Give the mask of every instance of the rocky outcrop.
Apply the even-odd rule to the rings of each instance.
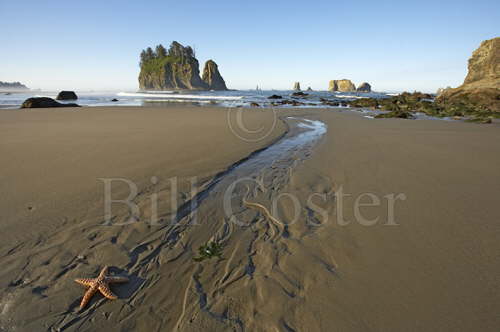
[[[293,88],[294,91],[301,91],[300,84],[300,82],[295,82]]]
[[[468,62],[468,73],[464,81],[464,85],[482,83],[489,87],[500,88],[500,37],[489,40],[483,41],[478,49],[474,51]]]
[[[292,93],[291,96],[294,97],[303,98],[308,96],[308,94],[301,91],[299,91]]]
[[[341,79],[343,80],[332,80],[329,82],[329,86],[328,90],[334,92],[338,91],[339,92],[353,92],[357,91],[355,86],[350,80],[346,79]]]
[[[218,70],[218,65],[212,60],[208,60],[205,65],[203,72],[202,79],[208,86],[209,90],[227,90],[225,82]]]
[[[445,89],[440,95],[436,97],[436,102],[445,106],[454,104],[463,105],[470,107],[474,107],[479,110],[487,110],[495,112],[500,112],[500,89],[491,87],[474,87],[462,86],[454,89]]]
[[[168,51],[161,45],[157,45],[155,52],[150,48],[142,51],[140,64],[141,68],[139,76],[139,86],[141,90],[205,90],[210,89],[210,84],[203,80],[200,76],[198,59],[197,61],[194,51],[189,45],[185,47],[179,43],[174,41],[171,45]],[[221,87],[222,83],[226,84],[218,71],[217,65],[213,62],[216,65],[209,64],[210,72],[207,72],[207,81],[211,81],[214,86]]]
[[[311,87],[308,87],[306,91],[313,91]]]
[[[478,49],[474,51],[468,63],[468,73],[462,85],[457,88],[451,89],[446,89],[440,92],[436,99],[437,102],[443,104],[468,104],[475,105],[479,108],[484,108],[496,112],[500,112],[500,37],[483,41]]]
[[[24,101],[21,107],[22,108],[43,108],[64,107],[79,107],[79,105],[72,103],[60,103],[55,100],[51,98],[45,97],[32,97],[34,98],[29,98]]]
[[[56,100],[77,100],[78,98],[75,92],[73,91],[62,91],[57,95]]]
[[[362,84],[358,86],[357,91],[358,92],[371,92],[371,85],[369,83],[365,82],[362,83]]]
[[[0,81],[0,90],[29,90],[27,87],[19,82],[4,82]]]

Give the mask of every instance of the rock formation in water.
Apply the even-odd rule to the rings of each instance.
[[[78,98],[75,92],[73,91],[61,91],[56,98],[56,100],[77,100]]]
[[[60,103],[55,100],[51,98],[45,97],[33,97],[25,100],[22,105],[21,108],[43,108],[64,107],[79,107],[79,105],[72,103]]]
[[[202,79],[208,86],[209,90],[227,90],[225,82],[218,70],[218,65],[212,60],[208,60],[205,65],[203,72]]]
[[[496,112],[500,112],[500,37],[496,37],[482,42],[479,48],[475,50],[468,62],[468,73],[462,85],[457,88],[442,90],[435,100],[439,103],[471,103]]]
[[[313,91],[311,87],[309,86],[306,91]]]
[[[368,83],[366,82],[362,82],[364,83],[360,83],[362,84],[358,86],[357,91],[358,92],[371,92],[371,85]]]
[[[301,91],[300,84],[300,82],[295,82],[293,88],[294,91]]]
[[[19,82],[4,82],[0,81],[0,90],[29,90],[27,87]]]
[[[328,90],[333,92],[337,91],[342,92],[353,92],[357,91],[355,86],[350,80],[346,79],[341,79],[343,80],[332,80],[329,82],[329,86]]]
[[[142,51],[141,55],[139,81],[139,86],[141,90],[204,90],[210,89],[210,84],[200,78],[199,64],[194,51],[189,45],[185,47],[174,40],[171,45],[168,51],[161,45],[158,45],[154,52],[150,47]],[[225,83],[219,73],[216,63],[212,61],[208,64],[207,75],[207,81],[210,80],[214,86],[221,88],[223,84],[225,90]]]

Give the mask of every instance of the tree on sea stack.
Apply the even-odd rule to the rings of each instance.
[[[156,55],[158,58],[162,58],[166,56],[167,56],[167,51],[163,45],[162,44],[158,44],[160,45],[157,45],[155,51],[156,51]]]
[[[155,58],[155,55],[151,47],[148,47],[145,52],[146,54],[146,59],[147,61],[151,60]]]
[[[193,48],[189,46],[185,46],[174,40],[167,51],[161,44],[157,45],[154,52],[150,47],[140,53],[140,63],[139,86],[141,90],[228,90],[223,79],[218,70],[217,64],[211,60],[208,61],[205,67],[203,80],[200,76],[199,63],[195,56]]]
[[[145,50],[142,50],[140,56],[140,66],[141,66],[148,60],[147,58],[147,54]]]

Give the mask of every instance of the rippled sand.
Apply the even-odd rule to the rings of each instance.
[[[192,107],[158,108],[93,108],[56,110],[0,111],[0,139],[2,196],[0,206],[2,212],[0,252],[0,330],[131,331],[409,331],[495,331],[500,324],[497,312],[500,306],[498,200],[500,192],[500,127],[446,121],[372,120],[350,112],[311,110],[246,110],[240,123],[234,110]],[[80,312],[77,307],[84,290],[72,279],[95,276],[103,265],[110,265],[112,273],[129,276],[131,282],[112,288],[120,299],[108,302],[97,294],[86,309]],[[130,223],[130,211],[124,204],[113,204],[111,225],[103,225],[104,182],[98,178],[127,178],[137,184],[139,194],[133,201],[141,208],[136,222]],[[245,168],[253,152],[305,131],[287,116],[320,121],[327,126],[327,133],[305,145],[287,146],[265,158],[277,158]],[[223,245],[222,257],[195,262],[199,247],[213,240]],[[246,175],[253,179],[235,188],[229,200],[235,220],[228,219],[223,205],[228,186]],[[380,206],[363,206],[356,213],[355,200],[366,192],[380,199]],[[126,198],[130,186],[118,181],[113,186],[113,197]],[[405,199],[394,200],[393,213],[388,207],[391,195],[403,194]],[[158,196],[158,217],[150,210],[154,195]],[[193,196],[201,199],[198,205],[191,205]],[[360,222],[360,216],[377,222]]]

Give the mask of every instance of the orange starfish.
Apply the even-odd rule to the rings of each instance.
[[[85,286],[88,288],[83,297],[80,305],[80,309],[83,309],[88,303],[94,294],[98,291],[107,298],[112,300],[117,299],[117,296],[112,293],[109,287],[109,283],[121,283],[130,281],[127,277],[113,276],[107,276],[108,266],[105,266],[102,270],[97,278],[83,278],[75,279],[75,283],[76,282]]]

